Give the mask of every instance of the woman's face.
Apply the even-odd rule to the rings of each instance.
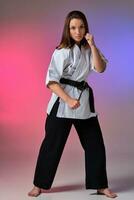
[[[81,40],[82,40],[85,35],[85,27],[83,21],[81,19],[77,19],[75,18],[71,20],[69,26],[70,32],[70,36],[75,42],[79,44]]]

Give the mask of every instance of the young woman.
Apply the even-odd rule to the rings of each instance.
[[[105,71],[107,60],[102,54],[96,46],[93,35],[89,34],[88,25],[85,15],[79,11],[71,11],[66,18],[61,41],[59,45],[55,50],[52,56],[48,70],[46,80],[46,85],[52,92],[52,96],[49,102],[47,110],[47,115],[45,127],[46,134],[41,146],[37,162],[34,178],[34,188],[27,194],[30,196],[38,196],[41,192],[42,189],[50,189],[53,182],[60,159],[66,142],[72,125],[76,128],[82,146],[85,152],[85,159],[86,177],[85,181],[86,189],[96,189],[98,194],[102,194],[112,198],[118,196],[108,188],[108,183],[106,169],[106,161],[105,148],[102,134],[97,115],[95,111],[93,93],[92,89],[85,80],[91,72],[93,70],[100,73]]]

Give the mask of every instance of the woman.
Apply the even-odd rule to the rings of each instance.
[[[37,196],[41,193],[41,189],[50,189],[53,182],[58,165],[66,142],[72,125],[74,125],[78,134],[82,146],[85,152],[86,179],[85,180],[86,189],[97,189],[97,194],[102,194],[112,198],[116,197],[117,195],[111,191],[108,187],[106,168],[106,160],[105,149],[102,134],[98,120],[97,113],[95,112],[93,92],[91,87],[87,84],[86,80],[91,71],[93,70],[101,73],[105,71],[107,61],[100,51],[96,47],[93,35],[89,34],[88,25],[85,15],[79,11],[71,11],[66,18],[61,41],[59,45],[55,50],[52,56],[48,71],[47,73],[46,82],[47,87],[52,91],[52,96],[49,102],[47,110],[47,115],[45,127],[46,134],[41,146],[37,162],[34,179],[34,188],[27,194],[30,196]]]

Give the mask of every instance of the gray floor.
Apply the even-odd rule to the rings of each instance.
[[[63,156],[59,165],[55,179],[51,190],[43,193],[35,199],[46,200],[72,200],[76,199],[89,200],[89,199],[94,200],[98,200],[109,199],[104,196],[96,195],[96,190],[86,190],[84,184],[84,167],[83,152],[73,152],[73,155],[70,156],[66,151]],[[11,158],[5,162],[3,168],[1,165],[1,176],[0,180],[1,200],[27,200],[32,198],[27,196],[27,192],[32,188],[32,178],[34,169],[35,161],[35,156],[33,160],[27,159],[16,159],[16,161]],[[107,166],[109,183],[110,187],[113,191],[117,192],[118,196],[116,199],[123,200],[134,200],[134,179],[133,166],[134,164],[131,158],[133,158],[126,155],[122,157],[120,154],[120,159],[116,159],[119,157],[109,156],[110,157],[107,161]]]

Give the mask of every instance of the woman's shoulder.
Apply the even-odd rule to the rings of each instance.
[[[53,56],[56,57],[62,57],[66,58],[70,55],[69,54],[70,49],[68,48],[56,48],[53,53]]]
[[[70,48],[57,48],[54,50],[58,53],[64,53],[62,54],[67,53],[70,51]]]

